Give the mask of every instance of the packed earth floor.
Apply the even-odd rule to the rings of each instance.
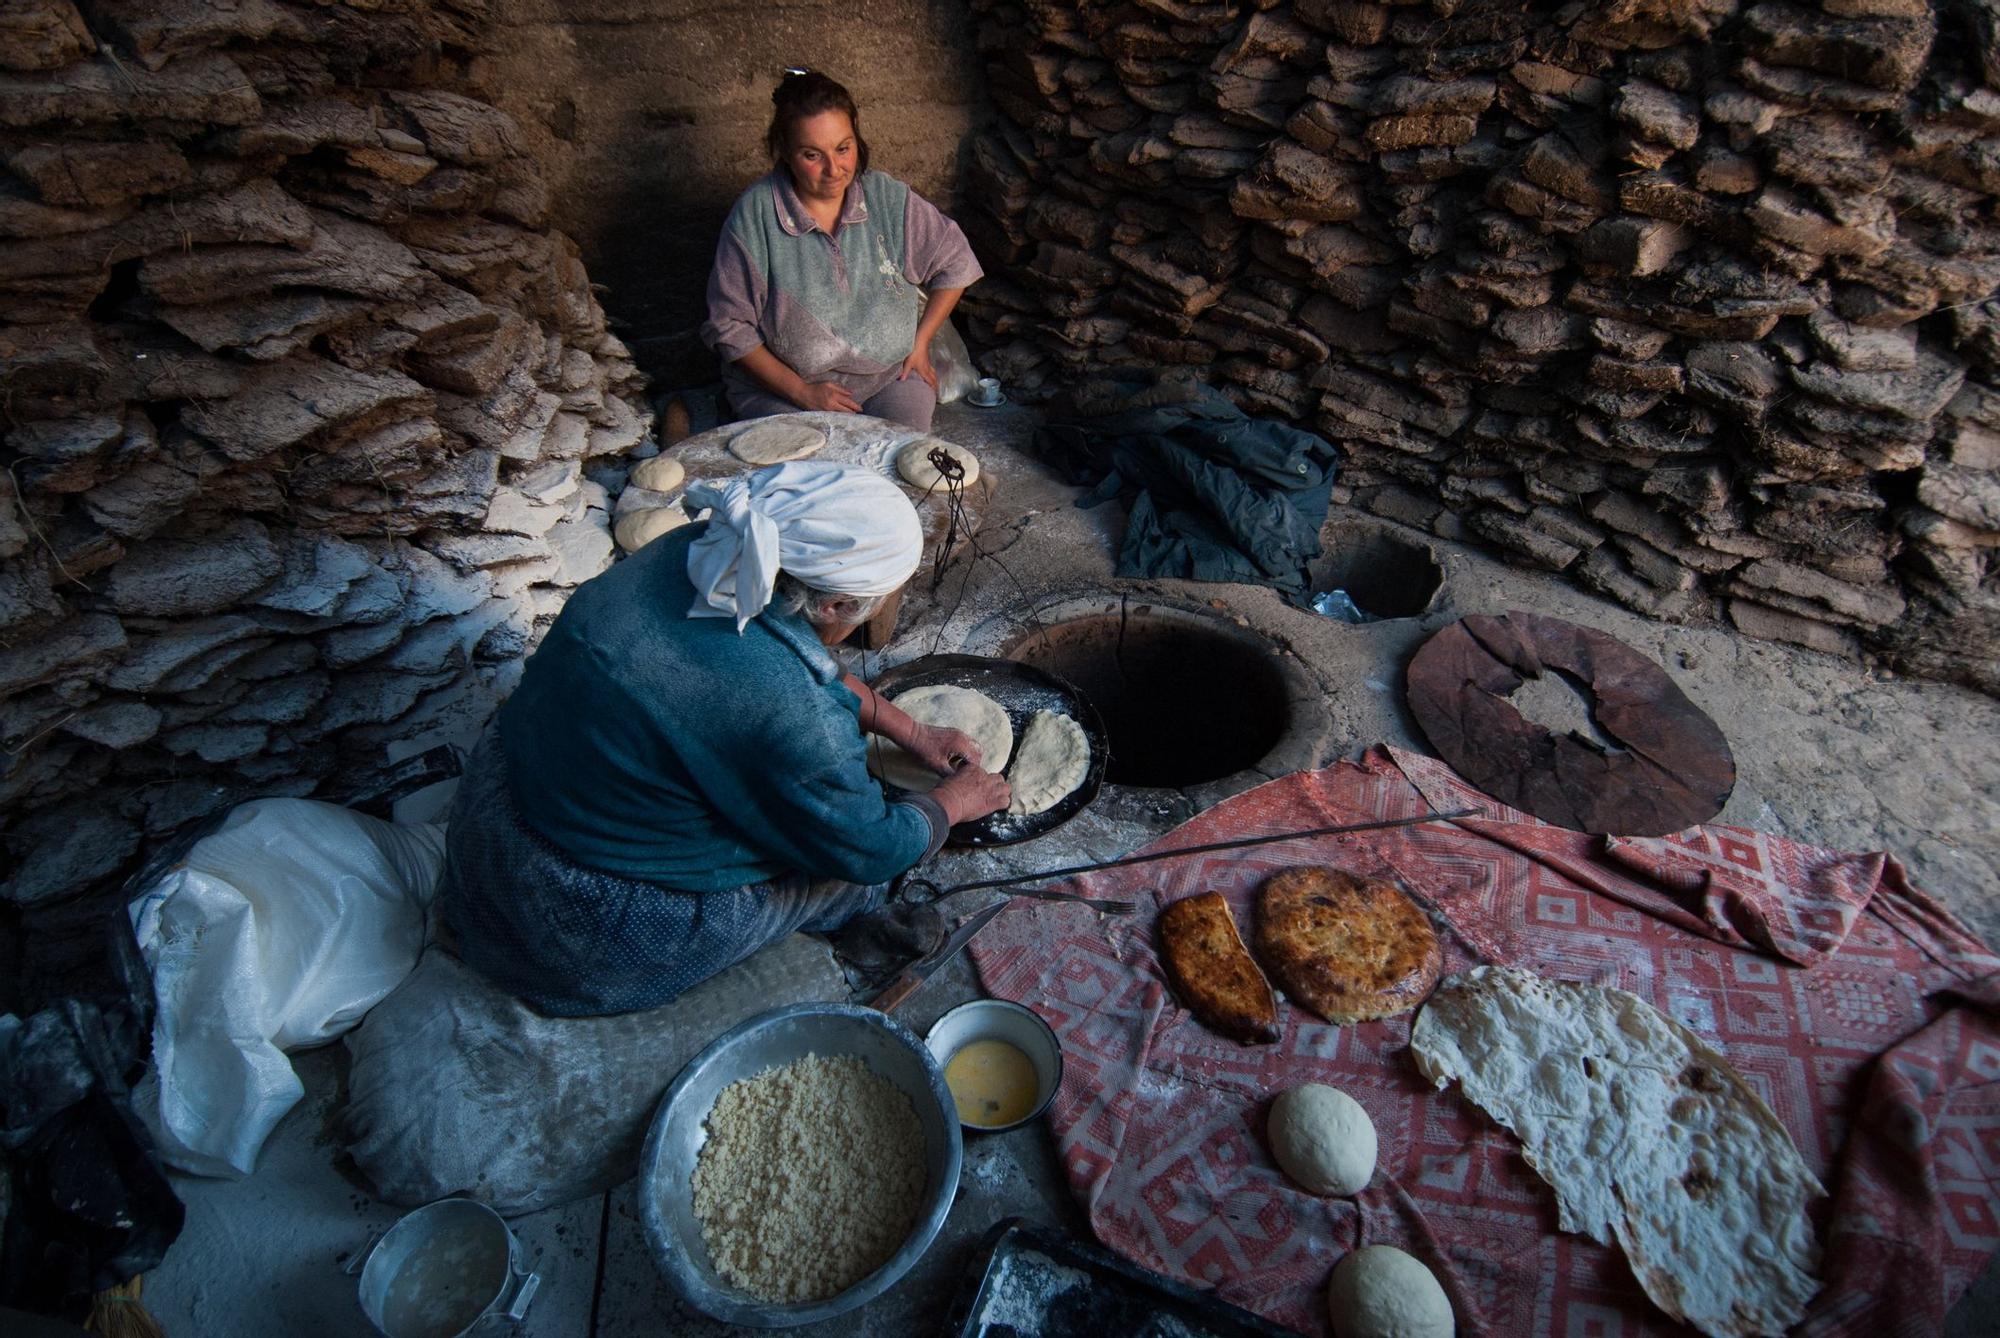
[[[998,484],[980,533],[987,559],[954,566],[934,597],[922,572],[904,605],[898,637],[883,651],[854,655],[861,677],[937,650],[990,654],[1052,611],[1119,596],[1220,617],[1269,639],[1318,683],[1326,713],[1312,766],[1348,759],[1378,741],[1430,752],[1404,702],[1403,669],[1430,633],[1467,614],[1523,608],[1604,630],[1659,663],[1726,734],[1739,778],[1719,819],[1839,849],[1889,852],[1908,865],[1913,883],[1950,907],[1991,944],[2000,935],[2000,702],[1958,687],[1898,678],[1719,627],[1667,625],[1450,540],[1406,531],[1407,541],[1434,549],[1444,571],[1441,591],[1422,615],[1354,626],[1291,607],[1265,588],[1117,580],[1111,573],[1124,513],[1115,503],[1089,511],[1027,451],[1039,415],[1029,408],[943,408],[934,430],[974,450]],[[367,1332],[346,1265],[404,1210],[376,1202],[339,1168],[332,1119],[339,1103],[343,1054],[336,1045],[297,1058],[308,1095],[276,1131],[252,1177],[242,1183],[175,1178],[189,1211],[183,1236],[145,1286],[144,1301],[170,1334],[227,1338]],[[542,1284],[520,1333],[541,1338],[615,1338],[728,1331],[679,1303],[653,1268],[628,1184],[608,1194],[513,1221]],[[958,1198],[939,1238],[904,1280],[867,1307],[801,1332],[882,1336],[938,1332],[981,1236],[1009,1215],[1083,1234],[1083,1219],[1062,1181],[1045,1128],[1038,1122],[1004,1135],[968,1134]],[[946,852],[919,873],[942,884],[1119,857],[1228,794],[1212,786],[1176,790],[1107,785],[1087,812],[1042,840],[980,852]],[[981,993],[970,964],[960,955],[897,1013],[921,1034],[947,1008]],[[1951,1314],[1950,1335],[2000,1333],[2000,1270],[1991,1267]],[[1582,722],[1579,704],[1552,699],[1530,712],[1560,730]]]

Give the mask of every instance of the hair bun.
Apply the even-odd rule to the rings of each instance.
[[[780,104],[785,96],[787,89],[792,87],[799,81],[810,77],[813,72],[809,67],[788,66],[783,68],[779,82],[773,88],[771,98],[774,104]]]

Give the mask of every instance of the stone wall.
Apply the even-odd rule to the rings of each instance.
[[[974,144],[965,222],[996,274],[965,307],[988,369],[1020,389],[1104,368],[1203,366],[1248,410],[1313,426],[1348,452],[1342,495],[1380,515],[1505,548],[1663,619],[1727,614],[1741,630],[2000,688],[2000,225],[2000,7],[1991,0],[1825,0],[1819,5],[1669,0],[1528,4],[1515,0],[1149,0],[1097,5],[974,0],[998,128]]]
[[[571,588],[611,561],[602,473],[647,438],[639,379],[623,345],[608,332],[574,244],[550,226],[550,193],[512,118],[462,91],[482,43],[483,1],[15,0],[0,18],[0,524],[0,833],[5,899],[29,905],[107,883],[168,834],[250,795],[361,796],[382,788],[403,760],[483,719]]]
[[[832,74],[856,94],[875,165],[950,209],[967,136],[984,111],[968,8],[958,0],[880,0],[866,5],[770,0],[494,0],[494,51],[481,72],[492,99],[513,114],[551,185],[553,222],[578,240],[593,278],[605,287],[604,301],[646,372],[680,385],[714,379],[716,368],[694,334],[704,315],[705,286],[720,226],[737,194],[770,165],[761,142],[771,114],[770,94],[784,66],[804,65]]]

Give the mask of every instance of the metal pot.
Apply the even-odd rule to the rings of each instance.
[[[961,1173],[962,1137],[954,1105],[935,1059],[909,1028],[877,1010],[845,1004],[809,1003],[780,1008],[748,1019],[717,1039],[687,1064],[662,1098],[641,1157],[639,1177],[641,1223],[656,1264],[672,1289],[695,1308],[724,1323],[765,1328],[787,1327],[821,1321],[863,1306],[897,1282],[929,1247],[949,1213]],[[714,1268],[693,1207],[692,1178],[707,1134],[705,1123],[719,1093],[732,1083],[807,1056],[857,1056],[909,1097],[922,1129],[927,1184],[924,1201],[905,1241],[881,1267],[840,1293],[823,1300],[790,1304],[764,1301],[734,1286]]]
[[[361,1256],[359,1299],[365,1315],[385,1338],[454,1338],[523,1319],[539,1286],[539,1275],[522,1267],[520,1243],[502,1218],[490,1207],[469,1199],[448,1197],[406,1214]]]

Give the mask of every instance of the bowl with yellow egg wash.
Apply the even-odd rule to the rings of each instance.
[[[925,1044],[942,1069],[962,1125],[969,1130],[996,1132],[1014,1128],[1044,1113],[1060,1086],[1065,1063],[1059,1041],[1047,1023],[1031,1009],[1010,1001],[987,999],[966,1003],[944,1014],[930,1029]]]

